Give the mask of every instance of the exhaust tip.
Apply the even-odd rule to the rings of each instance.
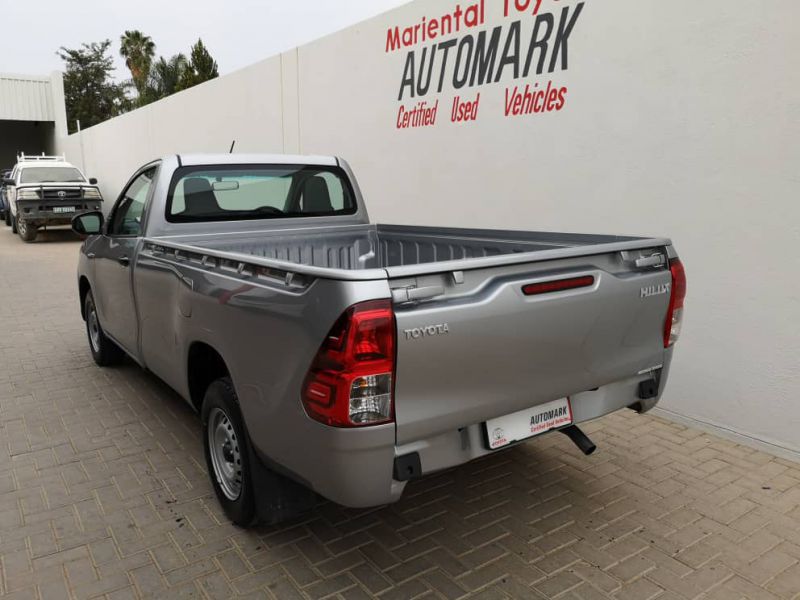
[[[595,452],[597,448],[595,444],[590,439],[577,425],[572,425],[560,430],[564,434],[571,439],[571,440],[584,454],[588,456]]]

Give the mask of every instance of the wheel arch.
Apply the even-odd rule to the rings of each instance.
[[[80,307],[81,315],[84,321],[86,320],[85,300],[87,295],[91,290],[91,286],[86,276],[82,275],[79,279],[79,291]]]
[[[200,412],[206,391],[211,383],[223,377],[230,376],[230,371],[220,352],[206,342],[196,341],[189,346],[187,365],[187,380],[190,402],[195,409]]]

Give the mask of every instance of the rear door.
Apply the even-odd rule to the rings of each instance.
[[[663,328],[669,300],[670,277],[664,248],[653,248],[632,257],[617,253],[425,276],[392,281],[398,330],[396,398],[397,443],[406,443],[501,416],[629,377],[664,362]],[[634,258],[662,254],[661,265],[636,268]],[[403,302],[407,296],[434,296],[430,300]]]
[[[132,283],[132,266],[138,244],[141,238],[144,211],[151,192],[157,166],[151,165],[138,172],[127,185],[110,214],[104,235],[95,246],[95,288],[98,310],[103,329],[132,355],[138,357],[138,325]]]

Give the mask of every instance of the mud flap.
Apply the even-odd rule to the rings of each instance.
[[[296,517],[314,508],[318,500],[317,494],[306,487],[276,472],[265,465],[255,453],[251,442],[249,446],[250,462],[253,477],[256,511],[259,523],[266,525],[273,525]]]

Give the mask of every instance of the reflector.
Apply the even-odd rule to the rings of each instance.
[[[572,278],[529,284],[524,286],[522,290],[525,295],[536,295],[593,286],[595,279],[593,276],[584,276],[580,277]]]

